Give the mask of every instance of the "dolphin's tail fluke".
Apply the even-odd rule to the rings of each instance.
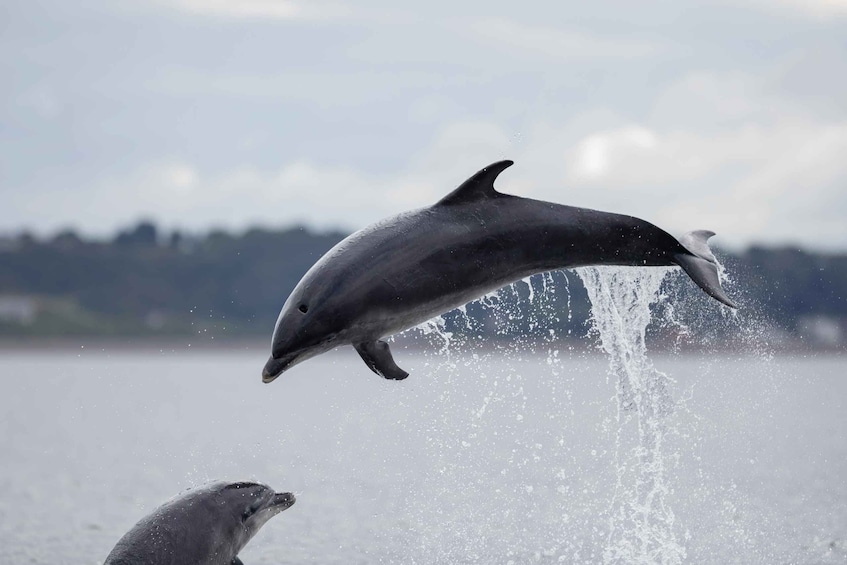
[[[675,254],[673,258],[674,262],[681,267],[696,284],[709,295],[724,304],[732,308],[739,308],[726,294],[721,286],[718,273],[717,261],[706,241],[716,233],[705,230],[697,230],[686,234],[678,241],[689,252]]]

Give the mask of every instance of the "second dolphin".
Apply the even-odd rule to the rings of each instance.
[[[140,521],[120,539],[103,565],[243,565],[237,555],[268,520],[294,504],[296,498],[290,493],[276,493],[268,486],[250,482],[225,483],[221,482],[194,489],[171,500]]]

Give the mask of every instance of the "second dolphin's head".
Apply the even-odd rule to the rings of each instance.
[[[105,565],[121,565],[129,563],[223,563],[238,562],[236,556],[268,520],[294,504],[296,498],[290,493],[276,493],[268,486],[252,482],[216,482],[189,491],[169,501],[141,520],[120,539],[105,561]]]
[[[251,482],[236,482],[211,485],[210,490],[216,491],[217,497],[216,505],[219,511],[226,514],[226,519],[220,521],[224,524],[234,526],[235,533],[231,534],[241,550],[259,530],[270,519],[293,505],[296,499],[292,493],[277,493],[267,485]]]

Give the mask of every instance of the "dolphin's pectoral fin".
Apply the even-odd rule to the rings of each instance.
[[[243,565],[243,563],[238,557],[234,557],[230,564],[231,565]]]
[[[396,380],[401,380],[409,376],[407,372],[398,367],[391,354],[388,343],[381,340],[354,344],[354,347],[368,367],[377,374],[387,379]]]

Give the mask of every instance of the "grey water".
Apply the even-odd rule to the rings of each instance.
[[[366,369],[350,347],[310,360],[266,386],[259,381],[265,347],[211,350],[118,350],[88,346],[75,351],[40,349],[0,352],[0,563],[100,564],[116,541],[141,517],[183,489],[215,479],[257,479],[298,494],[297,504],[267,524],[241,555],[244,563],[411,563],[600,563],[608,560],[614,513],[620,511],[620,465],[636,465],[616,448],[621,428],[619,396],[606,356],[539,348],[511,353],[471,348],[434,355],[395,347],[395,354],[412,375],[404,382],[383,381]],[[653,355],[656,370],[672,377],[675,408],[665,419],[663,504],[673,512],[672,540],[685,563],[844,563],[847,559],[847,361],[844,357],[712,356]]]

